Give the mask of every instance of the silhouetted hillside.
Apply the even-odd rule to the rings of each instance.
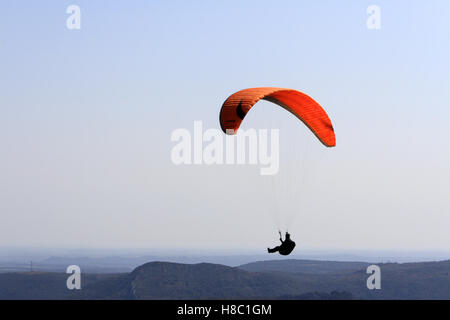
[[[105,280],[109,283],[118,276],[110,274],[109,275],[99,274],[82,274],[82,290],[68,290],[66,284],[67,279],[69,275],[65,273],[41,272],[22,272],[18,273],[0,273],[0,300],[13,299],[29,300],[40,299],[49,299],[53,300],[66,299],[75,299],[82,298],[85,286]]]
[[[142,265],[130,273],[104,275],[82,274],[82,290],[67,290],[66,285],[67,273],[0,273],[0,299],[328,299],[450,299],[450,261],[397,264],[379,264],[381,271],[381,290],[368,290],[366,284],[367,279],[366,264],[359,270],[351,271],[358,266],[353,262],[346,266],[333,262],[318,262],[315,274],[313,262],[286,260],[275,262],[271,261],[254,263],[249,267],[269,272],[251,272],[237,268],[214,264],[184,264],[161,262],[153,262]]]
[[[240,269],[253,272],[285,272],[294,273],[317,274],[353,272],[366,268],[371,264],[364,262],[346,262],[326,261],[304,260],[289,259],[287,260],[274,260],[253,262],[239,266]]]
[[[276,275],[257,273],[252,273],[235,268],[221,265],[203,263],[192,265],[158,262],[154,262],[143,265],[132,272],[132,285],[134,296],[138,299],[237,299],[264,297],[276,297],[285,294],[294,294],[298,292],[298,285],[288,277],[281,275]]]

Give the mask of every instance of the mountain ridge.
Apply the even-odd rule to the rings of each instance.
[[[38,272],[0,273],[0,299],[112,299],[116,300],[167,299],[188,299],[192,300],[203,299],[450,299],[450,260],[431,262],[378,264],[381,269],[382,290],[369,290],[365,284],[369,275],[366,271],[366,263],[352,262],[345,264],[333,262],[289,259],[279,260],[258,261],[237,267],[208,263],[185,264],[160,261],[149,262],[135,268],[132,272],[112,274],[82,274],[82,290],[67,290],[66,281],[69,275],[64,273]]]

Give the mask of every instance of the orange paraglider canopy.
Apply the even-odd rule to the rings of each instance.
[[[317,137],[326,147],[333,147],[337,144],[332,123],[325,111],[317,102],[307,95],[296,90],[270,87],[244,89],[233,94],[225,101],[221,109],[220,116],[220,122],[222,130],[228,134],[235,134],[245,116],[248,112],[259,100],[263,99],[277,104],[289,111],[302,121]]]

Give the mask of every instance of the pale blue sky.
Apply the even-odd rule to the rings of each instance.
[[[312,148],[307,165],[316,172],[303,187],[296,186],[296,192],[304,193],[301,212],[290,230],[303,248],[384,249],[450,249],[450,203],[448,193],[450,186],[450,106],[450,29],[448,1],[103,1],[47,1],[31,2],[3,0],[0,4],[0,150],[0,245],[77,247],[224,248],[244,247],[259,250],[277,239],[268,203],[270,190],[253,167],[221,166],[174,166],[170,160],[170,133],[177,128],[192,128],[194,120],[202,120],[207,128],[218,128],[218,113],[224,99],[239,89],[260,86],[277,86],[297,89],[314,97],[328,112],[336,129],[337,148],[325,149],[285,111],[269,110],[270,104],[264,103],[247,117],[244,128],[258,128],[270,125],[281,128],[281,145],[296,146],[311,139]],[[68,30],[66,9],[72,3],[81,7],[81,30]],[[381,30],[368,30],[366,9],[372,3],[381,7]],[[296,168],[286,151],[281,154],[285,172]],[[291,131],[300,130],[301,142],[291,138]]]

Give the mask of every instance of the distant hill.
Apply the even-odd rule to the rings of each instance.
[[[290,274],[301,284],[301,289],[310,292],[317,291],[330,292],[335,290],[349,292],[355,297],[362,299],[442,299],[446,300],[450,299],[450,260],[437,262],[403,263],[394,263],[378,264],[381,269],[381,290],[368,290],[366,286],[367,276],[366,269],[368,264],[356,262],[347,262],[291,260],[278,260],[276,261],[261,261],[240,266],[243,270],[263,272]]]
[[[129,273],[113,274],[82,274],[82,290],[72,291],[66,289],[67,273],[0,273],[0,299],[355,299],[450,299],[450,261],[396,264],[379,264],[381,271],[381,290],[368,290],[366,286],[367,275],[366,270],[367,264],[357,262],[341,263],[322,261],[318,262],[301,260],[281,260],[258,262],[236,267],[205,263],[195,264],[184,264],[164,262],[153,262],[144,264]]]
[[[204,263],[191,265],[159,262],[154,262],[143,265],[132,272],[132,283],[133,293],[137,299],[239,299],[265,297],[276,297],[285,294],[293,294],[298,293],[298,284],[294,282],[290,278],[283,275],[275,275],[249,272],[235,268],[221,265]]]
[[[327,261],[305,260],[289,259],[287,260],[277,260],[253,262],[239,266],[240,269],[252,272],[283,272],[294,273],[317,274],[353,272],[363,269],[366,269],[370,264],[366,262],[345,262]]]
[[[17,299],[22,300],[49,299],[53,300],[68,299],[79,299],[84,297],[80,294],[85,290],[68,290],[66,286],[66,281],[69,275],[64,273],[44,272],[19,272],[17,273],[0,273],[0,300],[10,300]],[[98,283],[104,280],[108,279],[107,283],[118,277],[118,275],[87,274],[83,274],[82,279],[82,288],[93,283]]]

